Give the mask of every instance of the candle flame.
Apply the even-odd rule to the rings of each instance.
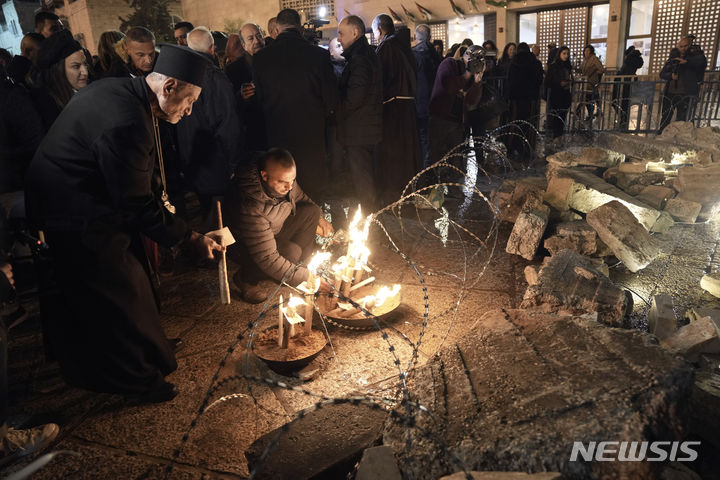
[[[384,286],[377,292],[375,306],[381,306],[389,298],[396,296],[399,292],[401,287],[399,284],[394,284],[391,290],[388,286]]]
[[[295,308],[301,305],[305,305],[305,301],[300,297],[293,296],[291,295],[287,303],[288,307],[293,308]]]
[[[366,264],[368,260],[370,252],[366,244],[369,233],[369,229],[372,219],[372,214],[364,218],[360,205],[358,208],[350,225],[348,231],[350,240],[348,248],[348,255],[361,264],[358,266],[356,262],[356,268],[362,268],[362,265]]]

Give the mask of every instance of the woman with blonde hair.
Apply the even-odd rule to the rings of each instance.
[[[125,36],[122,32],[115,30],[110,30],[102,33],[98,42],[98,59],[95,65],[95,71],[100,77],[104,77],[106,72],[109,70],[114,58],[117,56],[115,49],[116,44],[122,40]]]

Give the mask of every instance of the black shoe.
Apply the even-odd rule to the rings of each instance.
[[[143,393],[131,395],[126,397],[128,402],[132,405],[139,405],[151,403],[161,403],[169,401],[173,399],[178,395],[179,391],[174,384],[168,382],[164,382],[152,390]]]
[[[184,348],[184,343],[182,339],[180,338],[170,338],[168,340],[174,353],[176,353]]]

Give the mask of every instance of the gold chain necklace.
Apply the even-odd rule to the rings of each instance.
[[[161,198],[164,207],[172,214],[176,214],[176,207],[169,201],[169,197],[167,193],[167,188],[163,157],[162,148],[160,140],[159,126],[158,121],[151,109],[151,113],[153,122],[153,130],[157,157],[160,171],[162,191],[161,194]]]

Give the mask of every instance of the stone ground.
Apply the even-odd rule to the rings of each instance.
[[[504,251],[512,225],[493,221],[482,201],[461,206],[448,199],[449,216],[465,229],[450,227],[448,245],[441,243],[435,223],[438,213],[403,206],[401,222],[387,214],[380,220],[401,251],[419,267],[429,300],[429,316],[425,322],[423,286],[417,273],[392,249],[381,229],[373,229],[370,261],[379,282],[402,284],[402,305],[381,323],[386,337],[376,330],[355,331],[315,322],[328,333],[329,343],[313,363],[320,373],[308,381],[279,376],[247,351],[248,324],[258,320],[258,329],[273,323],[275,310],[269,310],[267,318],[259,316],[264,306],[244,304],[234,290],[231,305],[219,305],[216,269],[180,263],[174,275],[162,278],[163,308],[162,323],[169,337],[181,337],[186,345],[178,354],[179,369],[167,378],[178,386],[181,394],[169,403],[146,406],[127,406],[121,397],[95,394],[65,386],[56,365],[44,362],[39,322],[36,315],[10,333],[11,422],[18,426],[54,421],[61,425],[61,434],[50,449],[77,452],[80,456],[60,455],[32,479],[143,479],[166,478],[245,479],[250,474],[244,453],[256,439],[294,418],[300,410],[311,407],[323,397],[337,398],[360,395],[376,399],[395,396],[399,371],[426,364],[444,347],[451,347],[482,326],[487,335],[508,327],[482,319],[485,312],[517,308],[527,286],[522,272],[527,264],[540,264],[542,255],[529,262]],[[650,297],[662,293],[673,295],[678,319],[690,307],[719,307],[720,301],[699,289],[701,275],[720,269],[720,255],[716,256],[720,218],[706,224],[676,225],[665,235],[656,235],[664,253],[644,270],[633,274],[621,264],[611,265],[611,279],[632,292],[635,303],[631,322],[636,329],[645,330]],[[547,380],[526,374],[527,364],[502,355],[492,362],[492,375],[522,383],[521,394],[529,395]],[[212,382],[243,373],[303,388],[314,395],[236,377],[226,381],[209,396]],[[512,409],[512,402],[482,391],[476,395],[494,398],[495,418],[505,418],[502,408]],[[552,355],[558,371],[571,369],[577,355]],[[231,393],[239,394],[199,415],[200,406]],[[602,424],[606,410],[586,408],[582,414]],[[537,336],[534,341],[552,348],[553,330]],[[594,393],[582,390],[582,383],[573,387],[578,400]],[[524,418],[522,432],[532,432],[533,415]],[[1,472],[0,476],[16,471],[28,462],[20,462]],[[629,376],[626,381],[641,384],[649,379]],[[535,435],[542,435],[544,427],[539,423]],[[412,346],[421,342],[415,356]]]

